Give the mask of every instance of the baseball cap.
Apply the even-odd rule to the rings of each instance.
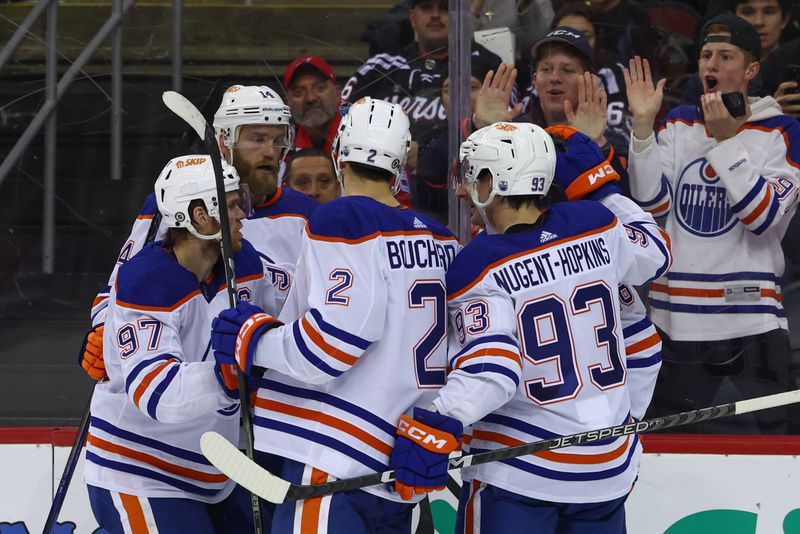
[[[291,83],[294,76],[298,68],[307,65],[317,70],[324,77],[329,79],[336,84],[336,77],[331,67],[326,60],[318,56],[306,55],[296,58],[286,69],[284,75],[284,87],[288,87]]]
[[[728,13],[724,13],[711,18],[703,27],[701,33],[701,46],[709,42],[727,42],[744,50],[751,53],[758,60],[761,56],[761,43],[759,34],[755,27],[744,19],[736,15]],[[726,26],[730,32],[730,36],[716,35],[707,36],[707,29],[713,24],[718,24]]]
[[[532,56],[536,62],[538,52],[541,47],[548,43],[564,43],[572,47],[577,51],[579,55],[586,59],[588,65],[593,66],[593,53],[591,45],[588,39],[584,33],[571,27],[563,26],[559,26],[548,33],[541,39],[535,43],[532,49]]]

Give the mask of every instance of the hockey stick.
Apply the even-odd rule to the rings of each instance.
[[[53,534],[55,524],[65,499],[73,473],[78,462],[80,453],[88,432],[90,416],[90,408],[94,389],[92,389],[77,432],[76,437],[66,463],[64,470],[53,498],[52,504],[43,529],[43,534]]]
[[[458,469],[490,462],[504,460],[547,450],[551,450],[639,433],[644,433],[688,424],[777,407],[800,402],[800,389],[787,392],[740,401],[647,420],[614,426],[470,455],[450,458],[449,469]],[[214,432],[206,432],[201,439],[201,450],[208,460],[222,472],[245,488],[271,502],[279,504],[284,502],[302,500],[394,481],[394,471],[390,470],[357,477],[310,485],[293,484],[270,473],[245,456],[222,436]]]
[[[231,255],[232,247],[229,221],[221,160],[221,156],[214,131],[197,108],[181,94],[173,91],[167,91],[162,94],[162,100],[169,109],[191,126],[204,142],[213,166],[215,174],[221,232],[221,250],[230,308],[235,308],[237,303],[237,293],[233,259]],[[237,374],[240,399],[241,418],[245,433],[246,450],[247,456],[252,462],[253,454],[253,429],[250,415],[249,399],[244,375],[237,367]],[[256,534],[260,534],[263,530],[258,495],[251,492],[251,502]]]

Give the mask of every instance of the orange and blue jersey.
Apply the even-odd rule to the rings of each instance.
[[[199,437],[206,431],[217,431],[236,444],[239,434],[239,404],[225,393],[215,374],[215,361],[210,348],[210,327],[212,319],[229,304],[222,262],[218,262],[209,278],[199,283],[194,274],[182,266],[162,242],[153,242],[121,267],[109,299],[104,337],[104,358],[108,379],[97,385],[92,399],[91,418],[86,457],[85,479],[90,485],[122,493],[150,497],[178,497],[218,503],[232,490],[233,484],[206,460],[199,448]],[[275,311],[274,294],[264,275],[260,259],[252,245],[243,240],[243,250],[233,255],[239,297]]]
[[[719,143],[710,135],[698,106],[681,106],[670,112],[656,139],[632,140],[629,171],[633,196],[644,207],[657,215],[666,215],[665,227],[673,238],[675,262],[670,273],[656,281],[651,288],[652,319],[671,339],[682,341],[710,341],[736,338],[788,327],[781,301],[780,279],[784,270],[784,258],[780,243],[797,208],[800,183],[800,124],[792,117],[781,114],[780,106],[770,97],[751,100],[751,115],[734,137]]]
[[[437,389],[444,384],[447,368],[447,323],[445,274],[459,247],[456,238],[441,223],[408,209],[389,207],[370,198],[354,196],[337,199],[318,208],[307,224],[290,301],[279,316],[285,325],[265,333],[259,340],[252,363],[268,368],[255,404],[255,448],[300,462],[342,479],[387,469],[399,417],[417,406],[429,406]],[[401,499],[380,486],[365,490],[391,500]]]
[[[614,195],[612,210],[595,201],[580,201],[555,204],[535,224],[514,226],[502,235],[480,235],[456,257],[448,274],[448,301],[454,329],[453,362],[484,347],[495,359],[484,364],[484,380],[492,374],[505,378],[513,387],[510,400],[504,400],[497,389],[473,387],[475,397],[460,409],[447,401],[451,388],[462,389],[455,367],[435,403],[445,414],[480,415],[472,427],[471,453],[500,448],[631,422],[633,405],[632,381],[638,370],[627,367],[632,358],[643,363],[654,347],[644,340],[652,328],[643,315],[627,326],[620,319],[620,306],[635,304],[620,284],[642,284],[670,268],[669,238],[659,230],[651,216],[620,195]],[[477,480],[526,497],[561,503],[602,502],[627,494],[636,476],[641,448],[635,435],[472,467],[463,471],[464,480]],[[658,366],[658,356],[643,366]],[[624,326],[633,343],[629,343],[623,336]]]

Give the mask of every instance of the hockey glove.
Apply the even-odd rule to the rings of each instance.
[[[556,146],[557,164],[556,162],[555,180],[566,193],[569,200],[577,200],[587,198],[598,200],[609,194],[622,191],[614,182],[619,182],[620,176],[610,163],[614,150],[606,157],[598,145],[591,139],[574,128],[569,126],[559,125],[546,128],[553,138]],[[613,184],[612,187],[601,190],[605,184]]]
[[[104,379],[107,375],[103,358],[103,343],[104,323],[101,323],[88,331],[82,344],[79,355],[81,367],[88,373],[90,377],[96,381]]]
[[[225,392],[231,399],[240,400],[240,393],[238,387],[237,367],[235,360],[215,351],[214,356],[216,361],[214,369],[216,377]],[[253,377],[245,375],[247,390],[250,394],[257,392],[259,385],[260,377]],[[251,397],[251,404],[254,402]]]
[[[397,430],[397,436],[390,460],[390,467],[395,470],[395,489],[404,500],[408,500],[416,493],[425,493],[444,488],[447,482],[447,474],[449,453],[458,448],[463,428],[460,421],[444,415],[415,407],[413,419],[405,415],[401,416]]]
[[[259,307],[240,300],[235,308],[227,309],[221,312],[212,322],[212,347],[215,352],[215,359],[230,364],[237,364],[248,375],[252,373],[252,361],[259,338],[266,332],[273,328],[281,326],[281,322],[266,313]]]

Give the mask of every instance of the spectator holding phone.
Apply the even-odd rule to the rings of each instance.
[[[800,120],[800,38],[791,41],[779,47],[762,62],[762,77],[764,89],[767,94],[772,94],[781,107],[784,113]]]
[[[652,128],[663,97],[664,79],[654,85],[648,62],[634,57],[625,72],[628,97],[634,120],[628,166],[633,197],[656,216],[666,216],[666,228],[672,237],[673,263],[670,273],[653,283],[650,292],[651,318],[663,333],[663,364],[652,407],[656,415],[694,409],[718,402],[726,402],[794,389],[794,378],[790,374],[791,353],[779,282],[785,266],[780,242],[797,207],[800,178],[800,122],[783,114],[774,97],[748,98],[748,86],[760,70],[761,44],[757,30],[747,21],[729,13],[712,18],[702,29],[699,73],[704,92],[698,105],[679,106],[669,113],[656,141]],[[764,411],[755,422],[740,418],[733,424],[708,422],[692,427],[697,431],[783,433],[788,429],[788,410]]]

